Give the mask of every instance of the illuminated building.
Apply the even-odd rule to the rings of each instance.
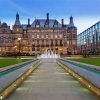
[[[65,54],[70,53],[74,54],[76,52],[77,42],[77,29],[74,25],[73,18],[71,15],[69,24],[64,24],[64,19],[61,20],[61,23],[60,23],[55,19],[50,19],[49,17],[49,13],[47,13],[47,15],[45,19],[35,19],[32,23],[31,25],[30,20],[29,18],[27,24],[21,24],[20,21],[19,15],[17,12],[16,17],[15,24],[13,26],[12,30],[10,30],[10,27],[9,27],[4,30],[9,30],[9,32],[7,33],[5,33],[11,40],[10,50],[6,51],[6,48],[4,52],[18,52],[19,45],[18,40],[19,36],[21,38],[20,43],[20,48],[21,52],[26,52],[31,54],[35,53],[36,54],[40,54],[45,51],[46,48],[49,48],[53,50],[53,52],[61,54]],[[0,32],[2,29],[2,24],[0,27]],[[7,44],[3,47],[8,47],[8,44],[4,43]],[[3,31],[0,35],[4,35]],[[1,45],[1,52],[3,48]]]

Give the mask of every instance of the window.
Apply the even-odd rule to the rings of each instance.
[[[19,32],[19,28],[17,28],[17,32]]]
[[[36,24],[36,28],[39,28],[41,26],[37,25]]]
[[[53,40],[51,40],[51,46],[53,46]]]
[[[59,36],[55,35],[55,39],[56,38]]]
[[[60,38],[62,38],[62,35],[59,35]]]
[[[37,38],[39,38],[39,35],[37,35]]]
[[[48,38],[48,35],[46,35],[46,38]]]
[[[32,35],[32,38],[34,38],[34,35]]]
[[[60,40],[60,46],[63,46],[63,42],[64,41]]]
[[[53,35],[51,35],[51,38],[53,38]]]
[[[35,51],[35,49],[36,48],[32,47],[32,51]]]
[[[2,39],[0,39],[0,43],[3,43],[5,41]]]
[[[23,32],[26,33],[26,31]]]
[[[44,35],[42,35],[41,38],[44,38]]]
[[[55,40],[55,45],[58,46],[58,42],[59,41]]]

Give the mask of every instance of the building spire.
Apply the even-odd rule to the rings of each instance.
[[[19,15],[17,11],[16,17],[16,21],[18,19],[19,21]]]
[[[47,13],[47,20],[49,20],[49,13]]]
[[[20,22],[18,11],[16,15],[15,25],[20,26],[21,25]]]
[[[70,26],[74,26],[73,18],[74,17],[70,16],[70,24],[69,22]]]

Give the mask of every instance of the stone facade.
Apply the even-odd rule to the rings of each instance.
[[[17,12],[16,17],[15,24],[13,26],[12,31],[10,28],[6,23],[1,23],[0,21],[0,52],[26,52],[31,54],[33,53],[38,54],[38,53],[40,54],[45,51],[46,48],[49,48],[53,50],[53,52],[61,54],[65,54],[69,52],[73,53],[73,55],[76,51],[77,43],[77,29],[74,25],[73,21],[73,17],[71,15],[70,19],[70,23],[66,25],[65,23],[64,25],[64,20],[62,19],[60,24],[56,19],[50,19],[49,17],[49,13],[47,13],[46,19],[35,19],[31,25],[30,23],[30,19],[28,19],[28,24],[21,24],[20,21],[19,15]],[[21,38],[21,40],[18,40],[18,38]]]

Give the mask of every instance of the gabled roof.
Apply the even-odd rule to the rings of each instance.
[[[35,19],[33,23],[30,25],[33,27],[35,27],[36,23],[37,20],[40,22],[40,27],[44,27],[45,24],[47,20],[48,19]],[[55,20],[56,19],[49,19],[49,27],[53,28],[52,27],[54,26]],[[62,25],[56,20],[58,23],[58,27],[62,27]]]

